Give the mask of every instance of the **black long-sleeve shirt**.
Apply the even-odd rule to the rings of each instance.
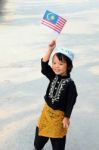
[[[57,109],[63,111],[65,116],[69,118],[70,118],[72,111],[74,105],[76,101],[77,93],[76,87],[74,82],[70,77],[70,75],[66,76],[62,76],[58,75],[55,74],[52,69],[48,63],[48,60],[47,62],[43,62],[43,60],[41,60],[41,71],[49,80],[49,84],[47,88],[46,93],[44,97],[46,102],[48,105],[49,106],[55,110]]]

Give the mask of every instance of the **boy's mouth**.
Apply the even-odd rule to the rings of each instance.
[[[61,71],[58,69],[54,69],[55,72],[58,73]]]

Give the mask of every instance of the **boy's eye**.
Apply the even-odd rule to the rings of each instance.
[[[56,64],[56,62],[53,62],[53,64]]]
[[[61,62],[60,65],[63,65]]]

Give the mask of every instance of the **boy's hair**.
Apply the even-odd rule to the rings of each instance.
[[[67,64],[67,74],[70,74],[71,70],[72,72],[73,65],[71,60],[63,54],[61,53],[55,53],[53,57],[56,55],[58,57],[59,61],[66,62]]]

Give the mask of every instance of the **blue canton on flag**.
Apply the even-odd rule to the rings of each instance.
[[[67,21],[63,18],[59,16],[54,13],[47,10],[46,11],[41,22],[43,25],[47,26],[52,29],[59,33],[60,33],[62,29],[66,22]]]

